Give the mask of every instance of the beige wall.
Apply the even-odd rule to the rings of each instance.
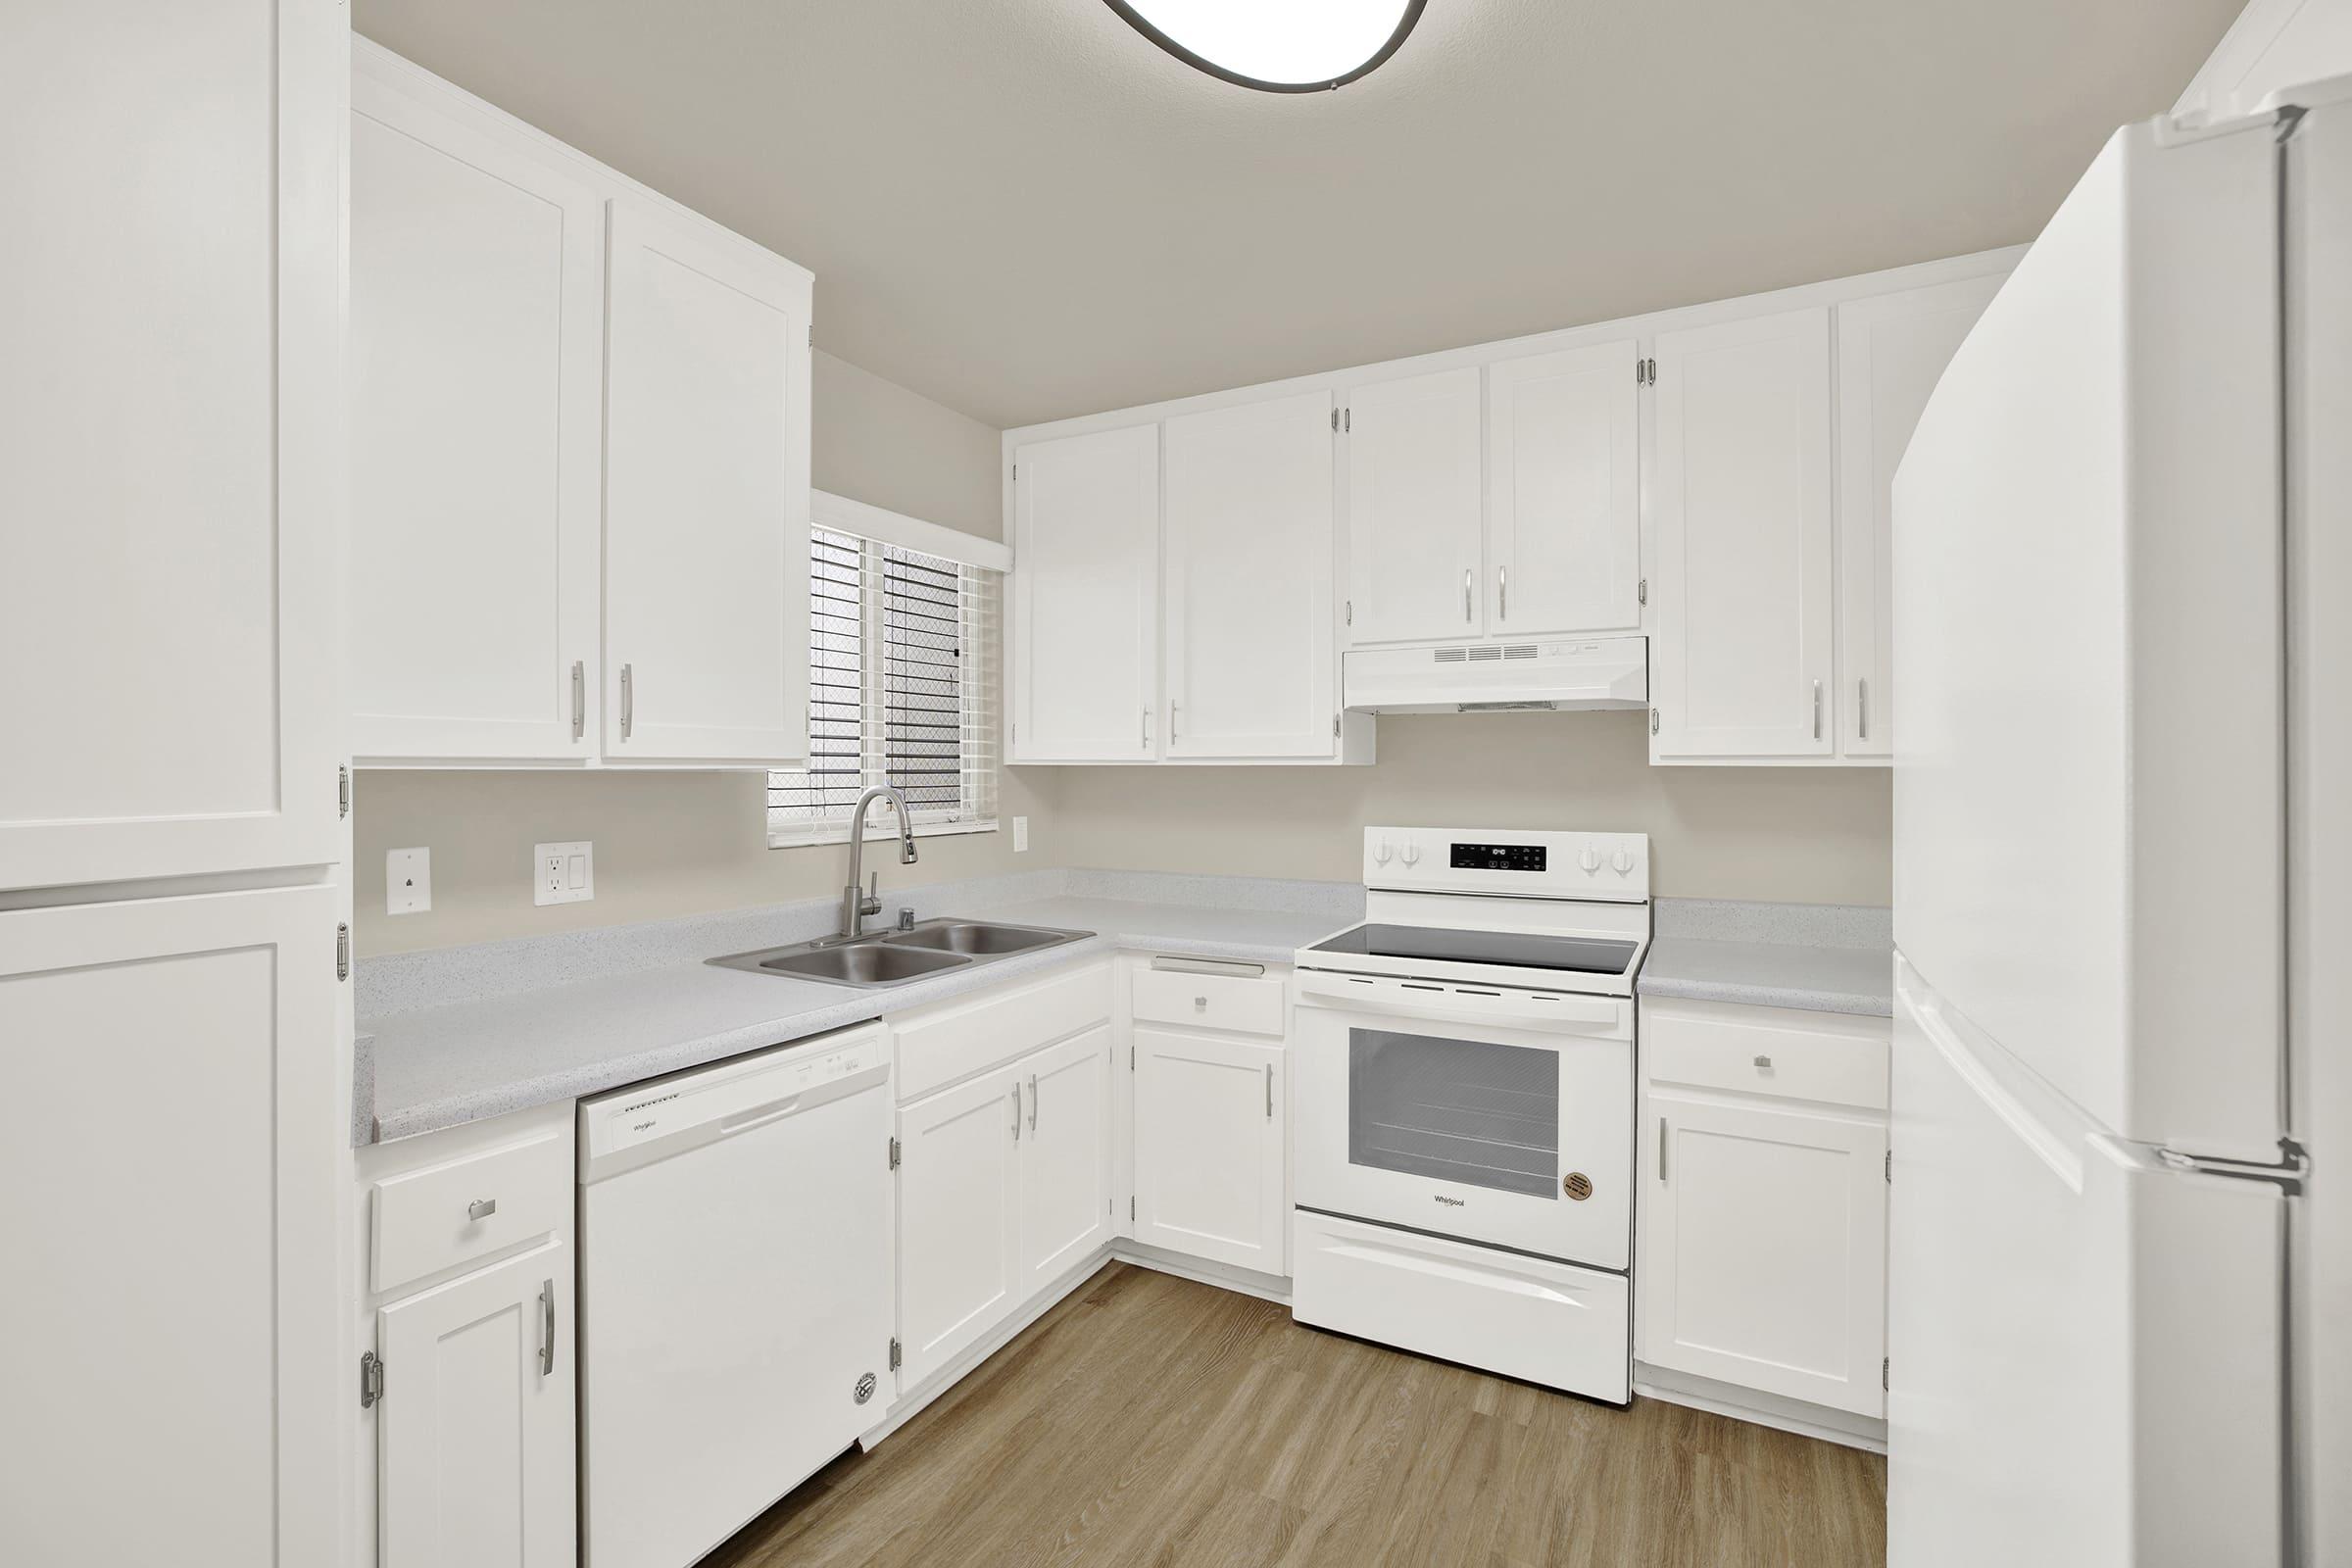
[[[847,863],[842,845],[770,851],[765,843],[764,773],[370,771],[360,774],[355,798],[355,939],[362,955],[434,948],[838,893]],[[1002,537],[998,431],[819,351],[813,364],[813,482],[821,489],[993,539]],[[1006,770],[1001,791],[999,833],[925,838],[918,866],[902,868],[887,852],[872,860],[889,887],[1056,864],[1035,775]],[[596,897],[587,903],[541,907],[531,904],[531,849],[536,842],[589,840],[595,845]],[[418,845],[431,850],[432,910],[395,917],[384,913],[385,852]],[[1014,814],[1030,816],[1031,851],[1014,857],[1008,823]]]
[[[1890,775],[1885,769],[1651,767],[1642,712],[1393,716],[1379,720],[1379,764],[1365,768],[1194,768],[1076,769],[1054,783],[1054,843],[1060,864],[1360,881],[1361,829],[1369,824],[1643,831],[1652,839],[1654,891],[1661,896],[1883,905],[1890,902]]]

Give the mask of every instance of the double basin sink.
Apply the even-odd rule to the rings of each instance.
[[[834,937],[710,959],[715,965],[867,989],[897,986],[977,964],[1084,940],[1095,932],[943,918],[855,938]]]

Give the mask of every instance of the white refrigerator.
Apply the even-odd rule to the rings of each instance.
[[[2112,137],[1974,329],[1931,399],[1894,483],[1895,668],[1901,716],[1894,781],[1896,982],[1888,1349],[1889,1555],[1893,1567],[2352,1564],[2352,1250],[2340,1160],[2352,1152],[2352,81],[2337,80],[2227,123],[2143,122]]]

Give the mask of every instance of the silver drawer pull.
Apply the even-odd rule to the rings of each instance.
[[[467,1212],[469,1221],[478,1222],[496,1213],[497,1207],[495,1199],[473,1200],[468,1206]]]
[[[1205,1011],[1207,1006],[1207,998],[1203,996],[1196,996],[1195,1001],[1196,1011]]]
[[[1767,1071],[1772,1069],[1772,1058],[1765,1054],[1758,1054],[1753,1059],[1753,1064],[1757,1069]]]

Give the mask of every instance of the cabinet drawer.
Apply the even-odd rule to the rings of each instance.
[[[1281,1037],[1285,1032],[1286,980],[1278,975],[1249,976],[1140,968],[1133,977],[1132,1009],[1136,1021],[1174,1024],[1220,1031]]]
[[[897,1098],[903,1102],[1106,1020],[1110,1011],[1109,963],[1101,959],[1034,981],[1012,984],[975,1000],[957,1001],[913,1014],[894,1026],[897,1052]]]
[[[571,1161],[560,1131],[466,1155],[374,1183],[372,1287],[381,1296],[457,1266],[493,1255],[564,1229],[573,1200]]]
[[[1645,1079],[1652,1084],[1675,1084],[1884,1110],[1888,1105],[1888,1025],[1886,1020],[1726,1004],[1645,1000],[1641,1004],[1639,1044]]]

